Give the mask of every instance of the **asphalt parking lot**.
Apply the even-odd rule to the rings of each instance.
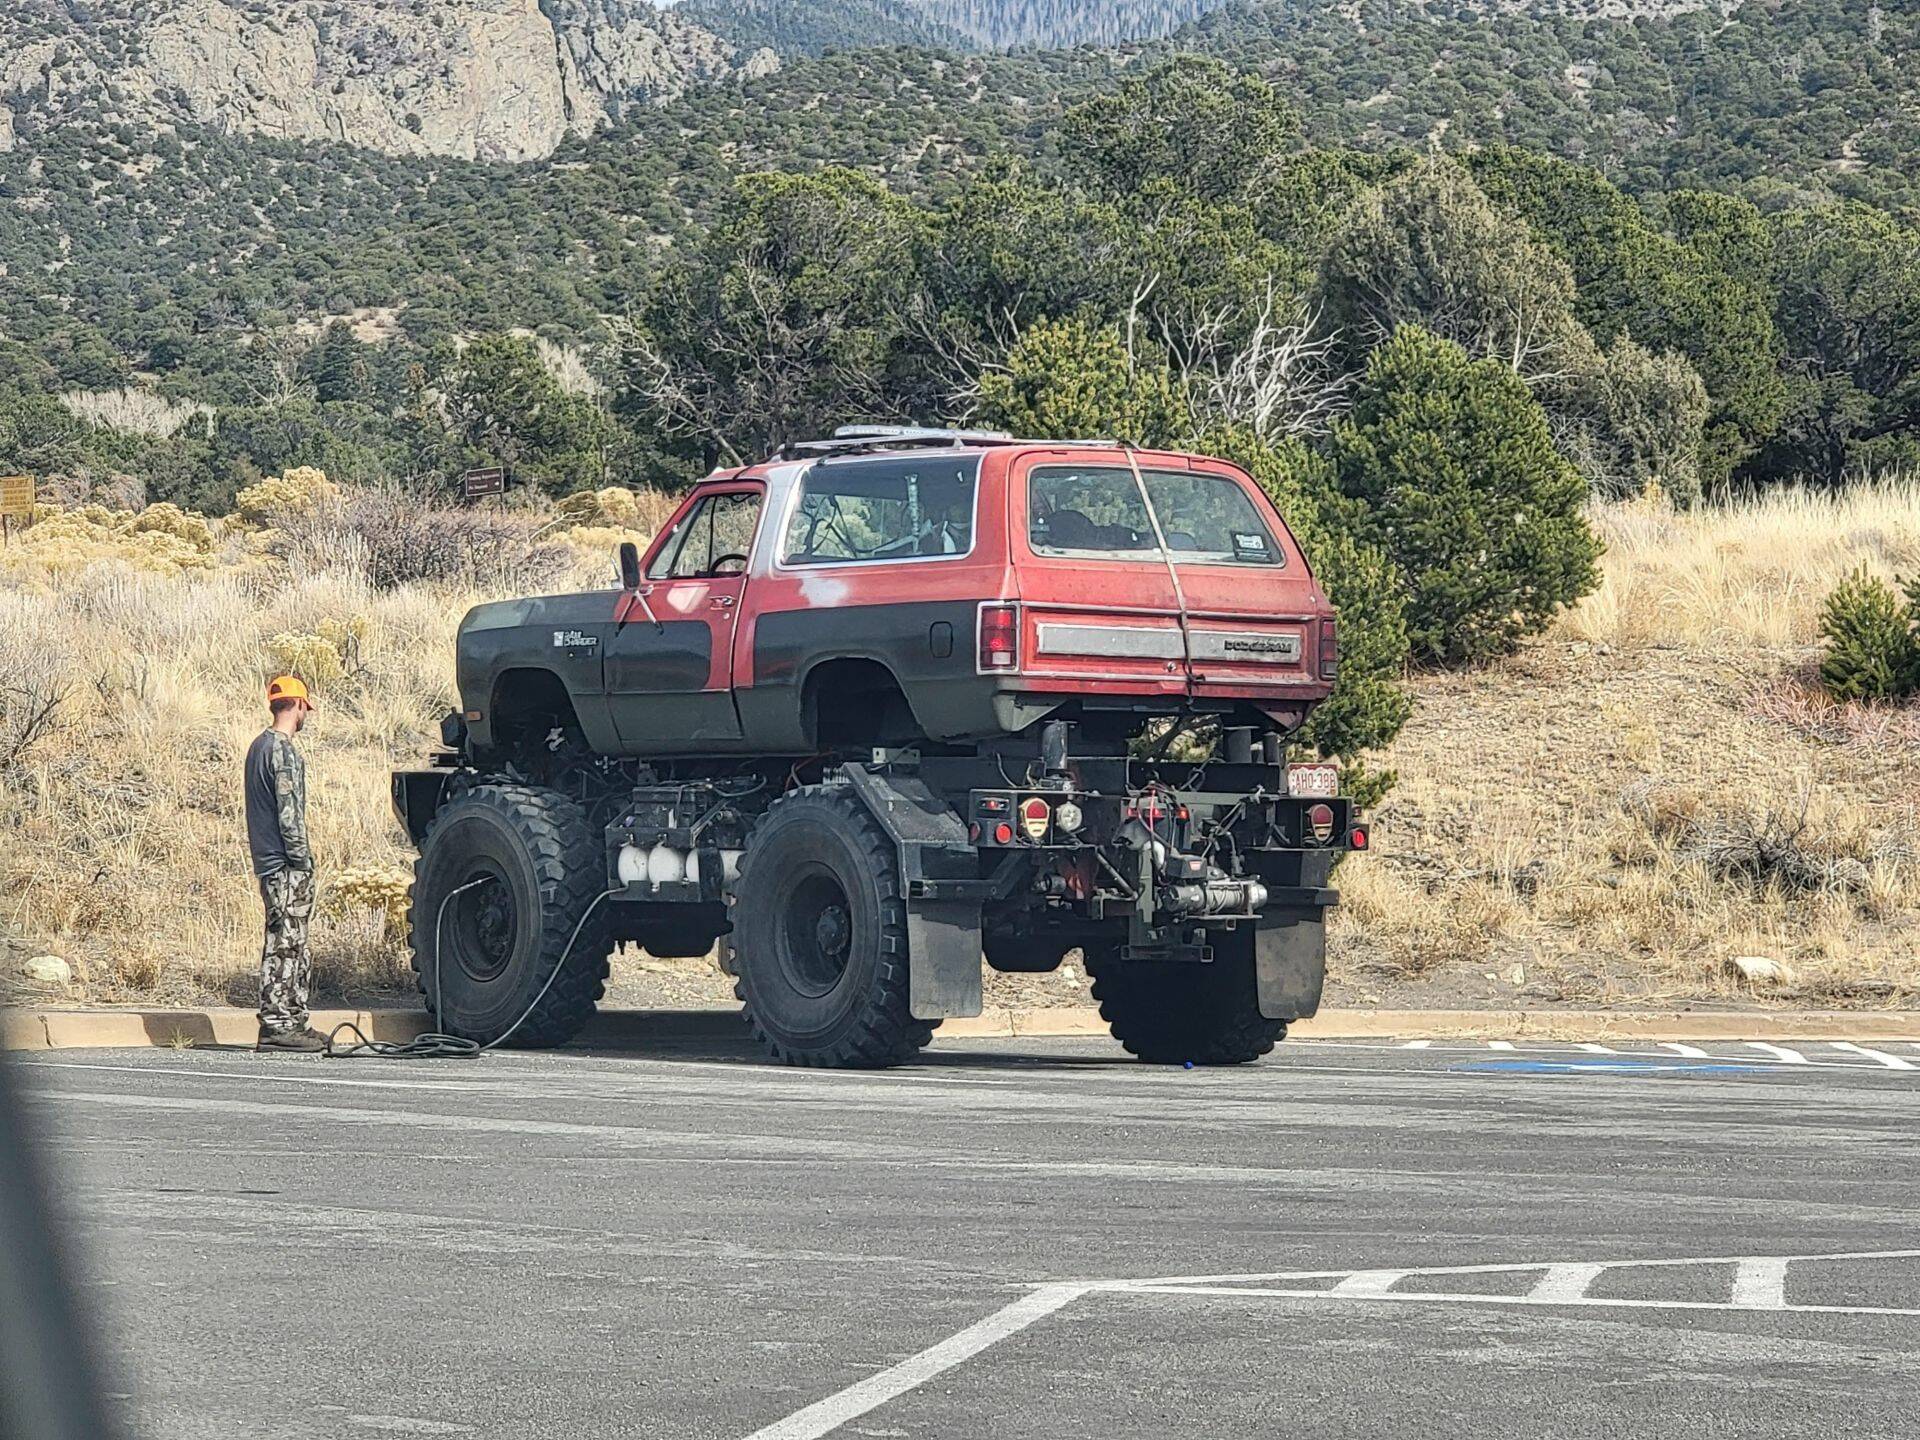
[[[120,1411],[142,1436],[870,1437],[1483,1436],[1909,1436],[1920,1408],[1920,1044],[1636,1047],[1290,1042],[1259,1066],[1221,1072],[1146,1069],[1099,1041],[946,1041],[919,1066],[878,1075],[781,1071],[729,1041],[623,1045],[440,1062],[327,1061],[212,1051],[64,1052],[21,1062],[67,1215],[85,1249],[84,1297],[107,1335]]]

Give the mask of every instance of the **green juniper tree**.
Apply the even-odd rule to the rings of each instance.
[[[1496,360],[1475,361],[1458,345],[1405,325],[1370,358],[1352,413],[1335,428],[1332,451],[1340,489],[1351,503],[1359,536],[1380,547],[1396,563],[1406,588],[1409,640],[1415,657],[1445,663],[1475,662],[1512,651],[1520,640],[1543,629],[1555,611],[1595,589],[1600,545],[1581,514],[1587,488],[1579,473],[1555,450],[1544,413],[1512,370]]]

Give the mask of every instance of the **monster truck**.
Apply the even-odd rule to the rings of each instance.
[[[1247,473],[1221,460],[1092,441],[1017,441],[998,434],[867,427],[788,447],[768,462],[713,474],[694,488],[650,547],[622,546],[618,589],[480,604],[459,627],[459,705],[428,768],[394,773],[393,806],[419,851],[410,915],[414,965],[442,1029],[478,1041],[554,1045],[574,1036],[602,995],[612,946],[627,940],[665,957],[720,952],[753,1033],[780,1062],[878,1067],[912,1058],[942,1019],[981,1013],[984,971],[1045,972],[1079,949],[1111,1032],[1149,1062],[1224,1064],[1256,1059],[1319,1004],[1332,863],[1368,838],[1329,764],[1289,762],[1288,739],[1332,689],[1337,671],[1336,617],[1285,523]]]

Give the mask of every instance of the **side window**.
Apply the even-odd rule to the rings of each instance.
[[[972,550],[978,459],[929,456],[903,460],[827,460],[816,463],[806,474],[783,541],[782,563],[791,566],[963,556]]]
[[[759,492],[732,492],[709,496],[695,505],[675,528],[656,557],[648,575],[653,579],[703,578],[746,573],[761,501]]]

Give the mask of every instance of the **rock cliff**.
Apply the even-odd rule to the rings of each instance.
[[[758,74],[778,64],[769,51],[743,55],[710,32],[644,0],[141,0],[10,0],[0,15],[0,98],[14,105],[160,126],[183,121],[292,140],[332,139],[391,152],[514,161],[547,156],[570,133],[589,133],[625,109],[679,94],[691,85],[737,73]],[[0,146],[11,135],[11,113],[1,111]]]

